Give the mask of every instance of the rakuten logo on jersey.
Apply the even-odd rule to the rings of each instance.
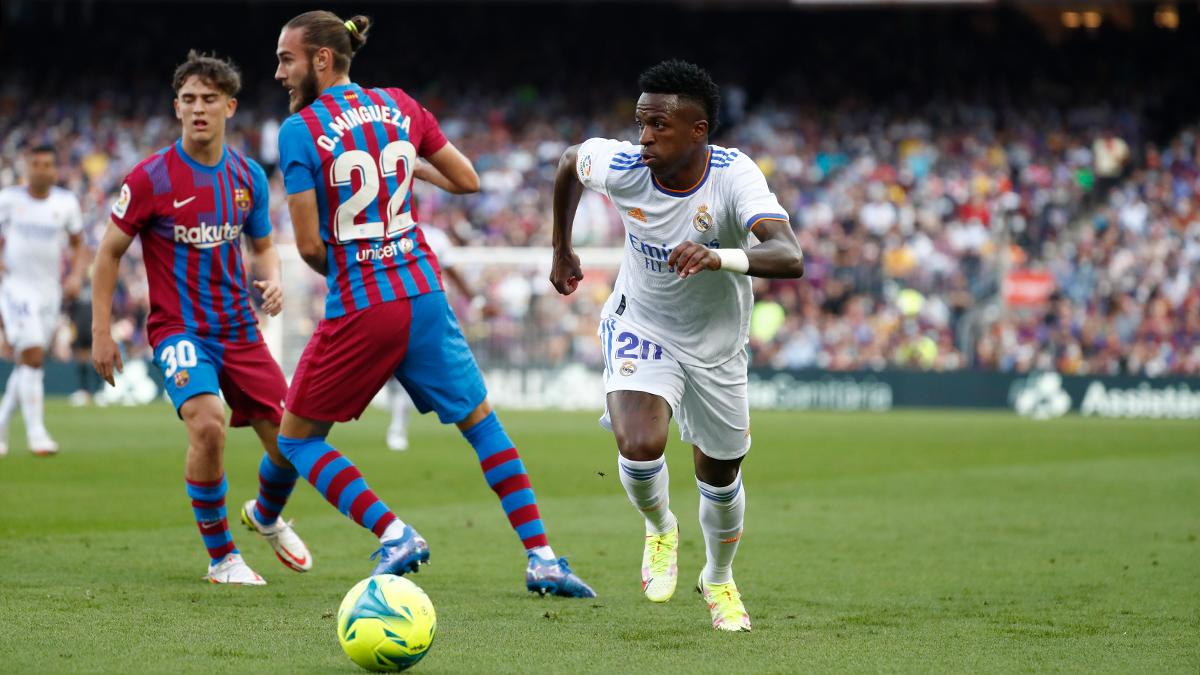
[[[237,241],[241,235],[242,225],[227,223],[220,225],[210,225],[202,223],[196,226],[174,225],[174,238],[177,243],[189,244],[197,248],[204,249],[214,248],[228,242]]]

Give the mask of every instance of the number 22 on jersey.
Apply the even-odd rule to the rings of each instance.
[[[338,206],[334,221],[334,238],[339,241],[390,239],[411,229],[414,225],[410,210],[404,208],[408,201],[416,160],[416,147],[408,140],[396,140],[384,147],[377,160],[368,152],[357,149],[346,150],[334,159],[330,172],[330,184],[341,187],[352,185],[353,177],[357,171],[361,186],[346,200]],[[378,197],[381,181],[385,186],[387,179],[399,175],[398,188],[391,194],[387,204],[385,222],[355,223],[359,216]]]

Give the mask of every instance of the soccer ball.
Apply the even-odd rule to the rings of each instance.
[[[370,577],[359,582],[347,593],[340,606],[337,616],[338,639],[345,653],[359,666],[369,671],[398,671],[407,669],[422,659],[429,650],[436,631],[436,618],[433,604],[423,590],[411,581],[399,576],[384,574]]]

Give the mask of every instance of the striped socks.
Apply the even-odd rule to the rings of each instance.
[[[298,478],[298,474],[293,467],[281,467],[272,462],[268,453],[264,452],[259,468],[259,491],[255,506],[254,515],[256,521],[260,524],[266,526],[273,525],[278,519],[280,513],[284,508]]]
[[[238,549],[234,545],[227,521],[225,498],[228,486],[224,475],[217,481],[207,482],[187,480],[187,493],[191,500],[199,531],[213,563],[218,562],[230,553],[237,553]]]
[[[729,486],[718,487],[696,480],[700,494],[699,517],[706,548],[707,562],[703,572],[703,579],[709,584],[719,584],[732,582],[732,563],[741,537],[744,518],[746,496],[742,484],[741,471]]]
[[[647,531],[659,534],[667,533],[676,526],[677,521],[669,506],[669,472],[663,455],[656,460],[646,461],[634,461],[618,455],[619,478],[631,502],[645,517]]]
[[[343,455],[327,443],[323,437],[314,437],[303,439],[294,439],[279,435],[278,440],[279,449],[292,464],[297,472],[316,488],[327,501],[361,526],[370,530],[382,540],[391,523],[400,522],[384,503],[370,490],[358,469]]]
[[[497,495],[510,523],[527,551],[548,559],[556,557],[549,546],[528,475],[516,449],[494,412],[462,433],[475,451],[488,484]]]

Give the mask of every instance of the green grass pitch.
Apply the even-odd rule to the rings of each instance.
[[[1174,421],[1117,421],[1071,418],[1039,423],[1000,413],[909,412],[888,414],[756,413],[754,448],[744,468],[749,520],[734,571],[755,626],[752,634],[717,635],[691,586],[703,561],[689,451],[676,440],[671,444],[672,496],[683,535],[680,588],[671,603],[653,606],[640,595],[641,524],[615,476],[615,447],[590,414],[501,412],[529,468],[553,545],[599,592],[597,600],[540,599],[523,591],[523,554],[472,454],[457,432],[427,417],[415,420],[411,451],[391,454],[382,446],[386,417],[373,410],[362,421],[336,428],[332,440],[357,463],[378,495],[431,541],[432,563],[414,578],[432,597],[438,612],[439,636],[418,671],[434,673],[977,671],[1198,672],[1200,661],[1200,424]],[[206,562],[182,483],[184,430],[165,404],[137,409],[72,409],[51,401],[46,419],[64,449],[58,458],[36,459],[25,450],[19,421],[13,425],[11,454],[0,461],[0,672],[356,672],[336,642],[333,614],[346,590],[370,571],[374,538],[338,514],[301,481],[287,512],[314,553],[315,570],[303,576],[283,569],[264,543],[236,525],[235,538],[248,562],[270,582],[263,588],[217,587],[200,582]],[[231,431],[226,452],[232,513],[254,494],[259,450],[250,430]]]

